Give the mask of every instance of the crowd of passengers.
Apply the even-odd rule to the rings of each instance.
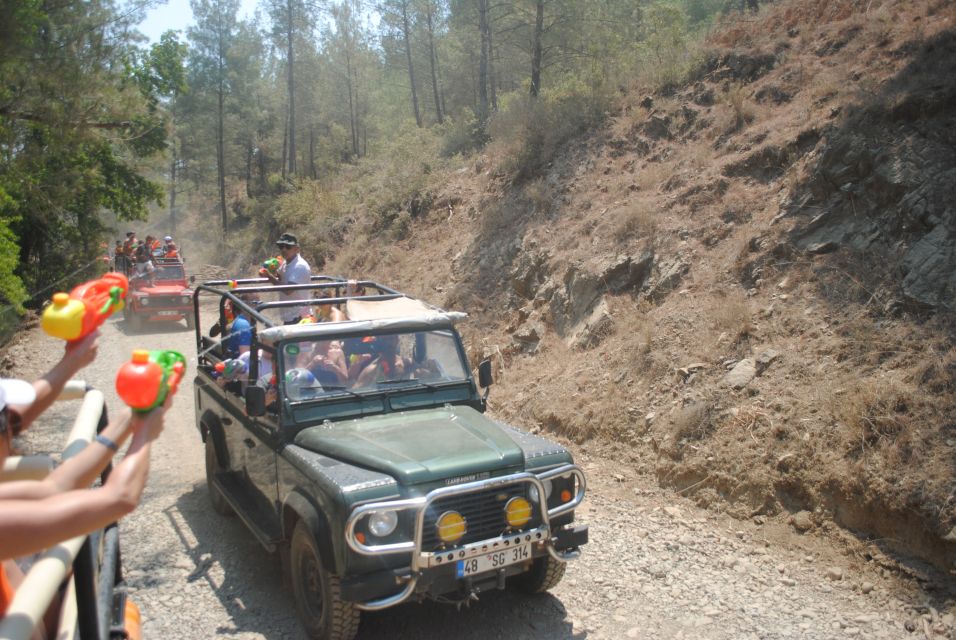
[[[413,378],[426,379],[438,377],[441,368],[432,359],[421,362],[401,354],[398,335],[380,335],[345,341],[332,339],[302,342],[286,346],[284,380],[287,391],[292,399],[301,399],[322,390],[364,388],[383,381]],[[234,308],[228,298],[224,304],[224,326],[214,325],[209,334],[214,337],[222,333],[223,356],[225,360],[216,382],[228,390],[241,393],[246,384],[254,383],[266,389],[266,405],[274,407],[277,385],[271,351],[258,348],[256,358],[258,372],[255,380],[251,380],[250,365],[252,342],[252,322],[242,308]],[[314,291],[302,289],[280,293],[279,300],[297,300],[303,304],[280,308],[280,320],[287,325],[348,320],[345,309],[329,303],[309,304]],[[282,263],[277,272],[260,271],[275,285],[311,283],[311,268],[301,255],[297,239],[293,234],[283,233],[276,242]],[[352,298],[366,295],[366,289],[354,279],[345,283],[345,297]],[[261,302],[256,293],[240,293],[237,297],[248,307],[256,309]],[[328,287],[316,295],[327,298],[337,294]]]

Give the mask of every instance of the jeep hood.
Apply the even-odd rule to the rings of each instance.
[[[186,290],[183,285],[161,285],[159,284],[152,287],[144,287],[133,291],[137,293],[144,293],[150,295],[191,295],[191,291]]]
[[[297,434],[294,443],[302,447],[354,465],[388,474],[405,486],[479,473],[521,469],[524,461],[523,451],[502,428],[470,407],[444,407],[444,408],[395,413],[325,424],[305,429]]]

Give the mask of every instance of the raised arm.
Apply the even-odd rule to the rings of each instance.
[[[42,377],[33,383],[36,396],[35,400],[28,406],[15,406],[21,416],[23,428],[27,427],[52,404],[62,391],[66,383],[81,369],[95,360],[97,353],[99,332],[95,331],[76,343],[67,343],[63,357],[53,368]]]

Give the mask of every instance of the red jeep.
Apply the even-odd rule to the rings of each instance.
[[[174,321],[185,319],[187,328],[194,328],[193,291],[188,285],[194,281],[194,275],[187,280],[183,264],[178,258],[153,258],[155,269],[150,277],[146,275],[137,275],[134,268],[130,278],[130,288],[124,309],[124,317],[130,329],[138,332],[147,322]]]

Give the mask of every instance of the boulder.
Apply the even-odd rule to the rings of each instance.
[[[757,374],[755,360],[748,358],[740,361],[728,372],[724,378],[724,383],[734,389],[741,389],[747,386]]]

